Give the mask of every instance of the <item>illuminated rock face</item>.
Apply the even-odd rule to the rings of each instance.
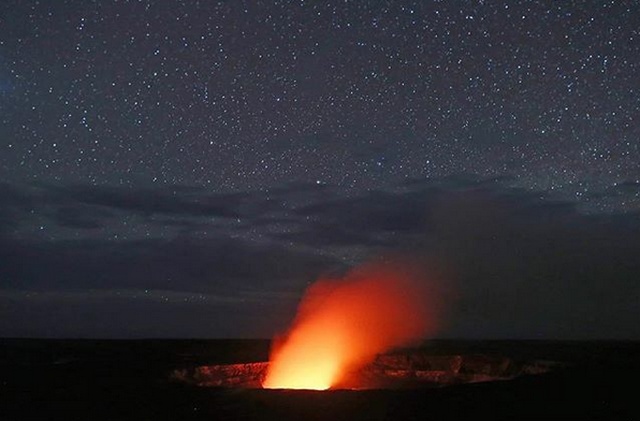
[[[171,377],[175,380],[198,385],[204,387],[231,387],[254,388],[260,388],[264,379],[269,362],[258,362],[256,363],[199,366],[193,369],[186,369],[176,370],[172,373]]]
[[[435,387],[466,383],[506,380],[525,374],[541,374],[549,371],[559,364],[548,361],[516,361],[509,358],[481,355],[428,355],[423,353],[379,355],[374,362],[357,371],[348,374],[334,389],[372,389],[430,387]],[[224,387],[261,388],[268,369],[268,362],[202,366],[191,369],[176,370],[171,374],[174,380],[206,387]]]

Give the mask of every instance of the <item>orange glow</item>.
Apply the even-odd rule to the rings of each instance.
[[[376,355],[394,347],[407,345],[434,331],[434,314],[431,296],[427,290],[425,282],[416,276],[417,271],[394,264],[374,264],[353,270],[340,280],[319,280],[307,290],[298,309],[298,313],[287,336],[272,349],[269,367],[263,388],[309,389],[324,390],[338,385],[348,373],[373,360]]]

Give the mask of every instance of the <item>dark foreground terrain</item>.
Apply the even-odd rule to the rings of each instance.
[[[175,340],[113,341],[0,339],[0,420],[207,420],[230,419],[255,420],[314,420],[495,419],[640,419],[636,386],[640,375],[640,342],[466,341],[431,341],[421,351],[438,355],[482,355],[557,361],[565,365],[545,374],[520,376],[512,380],[457,385],[438,388],[315,392],[228,388],[204,388],[170,379],[175,370],[205,365],[266,361],[268,353],[269,341],[247,340]]]

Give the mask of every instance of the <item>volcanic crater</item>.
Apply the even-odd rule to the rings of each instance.
[[[354,390],[375,389],[399,389],[429,387],[440,387],[458,384],[508,380],[524,375],[534,375],[546,373],[559,366],[558,362],[543,360],[519,360],[501,356],[481,354],[461,355],[434,355],[419,351],[408,351],[400,353],[380,354],[373,362],[358,369],[347,373],[331,389],[350,389]],[[213,365],[205,365],[174,370],[170,376],[173,380],[202,387],[245,388],[255,389],[262,388],[270,362],[254,362],[248,363]]]

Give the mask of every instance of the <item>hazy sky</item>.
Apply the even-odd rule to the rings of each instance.
[[[440,268],[449,291],[447,316],[441,323],[441,336],[545,338],[640,338],[640,71],[640,6],[632,2],[352,1],[292,2],[10,1],[0,3],[0,336],[180,337],[269,336],[286,325],[304,288],[321,274],[337,273],[382,255],[403,254]]]

